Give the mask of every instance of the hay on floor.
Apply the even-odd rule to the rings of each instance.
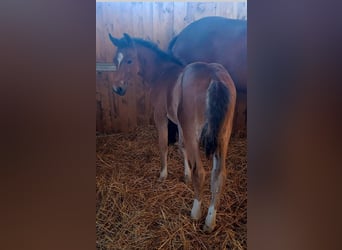
[[[186,185],[183,181],[183,163],[181,155],[176,145],[169,146],[168,167],[168,176],[165,181],[159,182],[160,161],[156,130],[154,126],[138,128],[132,133],[121,133],[108,136],[97,136],[96,163],[96,249],[247,249],[247,147],[246,138],[232,138],[228,149],[227,170],[227,178],[217,213],[217,227],[211,234],[206,234],[202,230],[210,198],[210,189],[209,185],[211,160],[206,160],[203,153],[204,164],[206,171],[206,183],[204,187],[204,199],[202,205],[202,218],[197,222],[191,220],[190,213],[193,200],[193,190],[192,185]]]

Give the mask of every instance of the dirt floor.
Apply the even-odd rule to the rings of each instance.
[[[202,218],[197,222],[191,220],[190,215],[193,199],[193,190],[192,185],[186,185],[183,181],[183,164],[181,155],[176,145],[169,146],[168,169],[168,177],[164,182],[158,182],[160,163],[156,129],[152,126],[139,128],[130,133],[121,133],[108,136],[97,136],[96,141],[97,145],[96,152],[96,249],[247,249],[247,138],[232,138],[229,144],[227,165],[228,173],[220,205],[217,212],[217,223],[216,228],[211,234],[206,234],[202,230],[210,198],[210,190],[209,185],[211,160],[206,160],[203,153],[204,166],[207,172],[202,205]]]

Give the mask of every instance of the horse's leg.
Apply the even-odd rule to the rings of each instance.
[[[186,184],[190,183],[191,181],[191,172],[189,164],[188,157],[186,151],[184,147],[183,134],[182,128],[179,126],[178,125],[179,139],[179,147],[183,155],[184,163],[184,180]]]
[[[198,220],[201,216],[201,206],[202,200],[203,186],[205,178],[205,171],[203,167],[199,152],[198,142],[195,142],[193,146],[190,150],[191,150],[192,154],[194,153],[195,159],[196,160],[191,162],[192,172],[192,181],[194,189],[194,199],[193,206],[191,212],[191,216],[194,220]],[[191,155],[189,158],[192,159]]]
[[[189,164],[188,158],[186,152],[183,147],[183,149],[182,149],[184,160],[184,180],[186,184],[189,184],[191,182],[192,178],[191,170]]]
[[[227,145],[222,145],[222,144],[218,146],[216,151],[213,155],[213,167],[211,173],[211,199],[204,227],[204,231],[211,232],[215,228],[216,222],[216,211],[219,204],[220,199],[220,195],[222,191],[226,177],[226,172],[225,161],[227,150]]]
[[[160,152],[161,166],[161,170],[159,180],[162,180],[166,178],[168,173],[167,172],[167,163],[168,143],[168,120],[166,115],[159,115],[155,113],[154,120],[155,118],[155,122],[158,132],[158,137]]]

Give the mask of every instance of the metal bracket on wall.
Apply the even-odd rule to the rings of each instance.
[[[116,71],[116,66],[112,63],[98,63],[97,61],[96,66],[96,72],[101,72]]]

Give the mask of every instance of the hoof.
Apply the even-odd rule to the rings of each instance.
[[[185,174],[184,179],[185,184],[189,185],[192,181],[191,176],[187,175],[186,176]]]
[[[190,185],[192,182],[191,177],[187,176],[181,176],[179,179],[180,181],[185,183],[186,185]]]
[[[191,213],[191,218],[196,221],[198,221],[201,217],[201,212],[200,211],[198,212],[199,211],[195,212],[192,210]]]
[[[166,176],[160,176],[158,179],[159,182],[161,182],[165,180],[166,178]]]
[[[203,231],[207,232],[208,233],[212,232],[216,225],[216,209],[211,205],[208,210],[208,213],[206,218],[205,223],[203,227]]]
[[[159,181],[162,181],[166,179],[168,174],[167,169],[165,169],[161,171],[160,174]]]
[[[195,199],[193,205],[191,212],[191,218],[194,220],[199,220],[201,216],[201,202],[199,202],[199,201]]]
[[[205,224],[203,226],[203,231],[206,233],[210,233],[214,230],[215,226],[215,224],[210,226],[209,226]]]

